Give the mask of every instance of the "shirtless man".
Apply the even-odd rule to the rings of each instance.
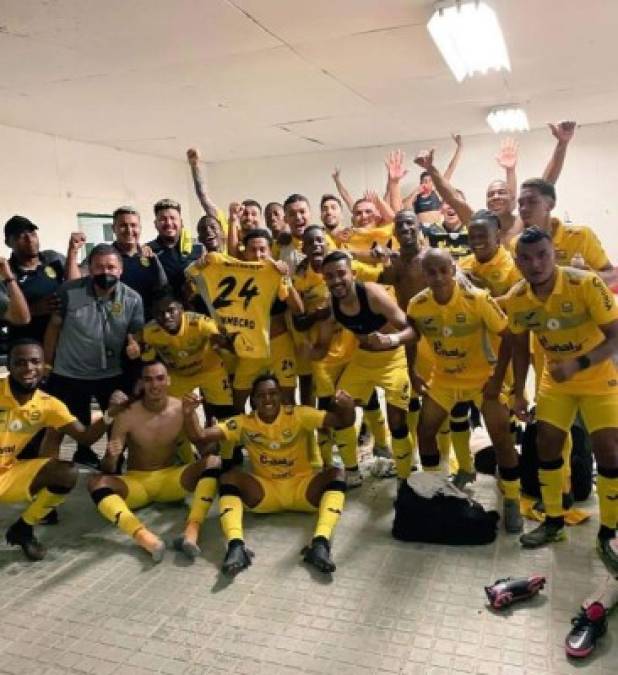
[[[176,465],[175,460],[178,442],[183,440],[185,425],[181,401],[168,395],[170,380],[166,366],[160,361],[144,364],[141,375],[143,398],[132,403],[115,421],[105,456],[101,464],[104,474],[91,477],[88,486],[89,492],[100,513],[125,533],[133,537],[138,545],[145,549],[156,563],[162,560],[165,550],[165,543],[145,527],[132,511],[154,502],[175,502],[183,500],[188,493],[195,492],[183,535],[175,539],[174,546],[192,559],[201,553],[197,543],[200,529],[215,496],[220,464],[219,457],[209,456],[205,445],[194,439],[202,457],[192,464]],[[112,475],[124,446],[128,445],[128,471],[122,476]]]

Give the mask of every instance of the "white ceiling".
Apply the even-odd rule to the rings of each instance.
[[[490,105],[524,102],[533,128],[555,119],[574,118],[584,124],[618,119],[618,50],[616,46],[617,0],[490,0],[500,16],[511,58],[512,73],[481,76],[458,85],[442,60],[424,27],[432,11],[432,0],[2,0],[0,14],[0,123],[158,156],[181,158],[189,145],[201,146],[208,162],[386,144],[443,137],[454,131],[470,134],[487,132],[485,117]]]

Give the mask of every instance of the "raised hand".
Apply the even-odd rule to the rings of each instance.
[[[133,335],[129,333],[127,339],[126,354],[129,359],[134,360],[140,357],[141,353],[141,349],[139,344]]]
[[[188,393],[183,396],[182,401],[182,408],[183,414],[188,415],[192,415],[202,402],[202,397],[197,394],[193,393]]]
[[[241,203],[235,202],[231,202],[229,206],[229,218],[230,222],[234,221],[234,222],[238,223],[244,212],[244,207]]]
[[[404,178],[407,175],[408,171],[405,167],[405,153],[400,149],[388,153],[385,164],[388,174],[389,181],[394,182],[398,182]]]
[[[555,124],[549,123],[548,125],[554,137],[561,143],[569,143],[572,138],[573,138],[576,126],[576,121],[561,121]]]
[[[110,397],[108,406],[107,413],[110,417],[114,417],[121,412],[126,409],[130,402],[129,398],[123,391],[119,390],[115,390]]]
[[[516,141],[512,138],[507,138],[502,141],[498,154],[496,156],[496,160],[501,167],[505,169],[512,169],[516,167],[518,156],[518,146]]]
[[[70,236],[69,243],[69,250],[77,252],[86,244],[86,235],[82,232],[72,232]]]
[[[460,134],[451,134],[451,136],[453,140],[458,147],[461,147],[462,145],[462,138]]]
[[[191,166],[196,166],[200,160],[200,154],[198,149],[194,148],[189,148],[186,153],[188,161]]]
[[[340,168],[336,167],[335,167],[333,173],[332,172],[332,177],[336,183],[340,178]]]
[[[423,150],[418,153],[415,158],[414,161],[415,164],[428,171],[433,168],[434,154],[435,150],[433,148],[429,150]]]
[[[9,262],[5,257],[0,257],[0,276],[3,281],[9,279],[13,278],[13,273],[10,267]]]

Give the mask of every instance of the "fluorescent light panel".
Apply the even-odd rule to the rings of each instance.
[[[439,8],[433,14],[427,26],[432,37],[442,55],[458,82],[462,81],[466,76],[471,77],[475,73],[485,74],[491,69],[497,70],[504,69],[510,71],[510,61],[501,28],[494,10],[484,2],[472,1]]]
[[[491,110],[487,117],[487,122],[491,128],[495,133],[508,132],[518,132],[530,130],[527,116],[524,110],[519,107],[505,107]]]

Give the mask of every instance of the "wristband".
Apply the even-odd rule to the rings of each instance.
[[[590,367],[591,366],[591,362],[590,358],[586,355],[581,355],[576,358],[577,365],[578,363],[579,370],[584,370]]]
[[[400,344],[400,338],[399,334],[389,334],[389,338],[391,346],[394,347],[398,347]]]
[[[108,411],[106,410],[103,415],[103,420],[106,425],[109,426],[113,424],[114,419],[111,415],[110,416]]]

